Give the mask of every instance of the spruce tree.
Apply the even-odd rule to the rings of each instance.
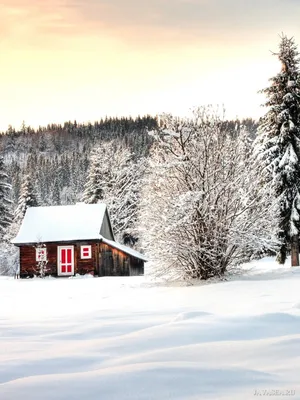
[[[90,162],[90,166],[88,170],[82,201],[88,204],[103,202],[107,204],[116,239],[127,244],[134,245],[137,240],[136,233],[136,227],[138,206],[140,189],[144,167],[144,163],[143,159],[135,161],[133,153],[126,147],[121,145],[115,140],[110,142],[105,142],[99,147],[94,148],[91,154]]]
[[[3,157],[0,157],[0,238],[2,238],[6,231],[8,226],[10,225],[12,220],[11,207],[12,202],[10,196],[11,198],[11,187],[4,163]]]
[[[31,181],[30,175],[26,175],[23,179],[23,181],[21,185],[20,194],[18,202],[18,205],[15,212],[14,221],[17,223],[21,223],[28,207],[34,207],[39,205],[35,189]]]
[[[51,205],[59,205],[61,204],[60,195],[60,189],[59,178],[57,177],[55,177],[51,186],[51,190],[50,195]]]
[[[291,248],[293,266],[299,265],[299,249],[298,240],[299,236],[300,190],[300,93],[299,54],[294,39],[282,35],[278,53],[274,53],[279,59],[282,65],[281,70],[276,76],[270,79],[270,86],[260,92],[266,94],[268,111],[262,119],[258,130],[259,152],[259,157],[262,161],[263,181],[266,185],[270,184],[274,191],[274,195],[280,209],[280,219],[277,234],[281,243],[277,258],[280,264],[284,264],[288,253]]]
[[[102,148],[96,148],[92,149],[90,160],[90,167],[88,171],[88,175],[83,194],[82,201],[88,204],[93,204],[97,203],[103,199],[103,194],[104,190],[103,188],[105,185],[105,180],[103,176],[106,171],[104,171],[105,165],[103,159]]]

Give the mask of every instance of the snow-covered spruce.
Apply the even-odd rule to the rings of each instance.
[[[21,223],[28,207],[34,207],[39,205],[35,189],[32,183],[31,178],[29,175],[25,175],[22,182],[21,187],[20,194],[17,207],[15,211],[14,220],[17,224]]]
[[[38,202],[36,192],[29,175],[25,175],[22,182],[21,187],[18,203],[17,207],[15,211],[14,216],[12,223],[8,226],[1,245],[2,249],[0,256],[0,273],[7,275],[14,275],[19,273],[19,249],[14,246],[11,241],[17,234],[23,219],[26,211],[28,207],[33,207],[38,205]]]
[[[121,145],[115,141],[105,142],[100,146],[93,149],[90,160],[90,166],[88,171],[88,175],[82,199],[85,203],[91,204],[99,202],[104,202],[108,207],[117,241],[127,244],[133,245],[136,239],[136,233],[137,213],[142,182],[141,178],[143,174],[145,161],[142,159],[135,161],[133,153],[126,147]]]
[[[12,216],[11,209],[12,205],[11,196],[11,187],[4,163],[3,159],[4,158],[0,157],[0,240],[1,240],[12,220]]]
[[[4,162],[2,157],[0,157],[0,244],[1,248],[0,255],[0,274],[11,274],[16,273],[19,267],[18,264],[18,252],[14,246],[10,244],[10,230],[12,225],[12,221],[13,215],[12,215],[11,186]]]
[[[260,188],[257,184],[257,172],[252,164],[250,155],[251,149],[247,141],[247,132],[232,132],[227,130],[217,114],[209,108],[196,109],[193,119],[179,119],[166,114],[161,119],[162,129],[152,133],[156,138],[151,154],[147,176],[143,191],[140,223],[142,242],[147,254],[155,266],[154,274],[158,276],[164,275],[173,278],[195,278],[206,279],[224,274],[229,266],[239,264],[245,260],[276,248],[276,241],[273,236],[274,224],[276,224],[276,208],[270,205],[268,188]]]
[[[270,79],[271,85],[262,91],[267,97],[266,105],[268,109],[259,126],[257,144],[257,157],[261,167],[262,184],[271,186],[280,210],[280,218],[277,228],[277,234],[282,243],[278,255],[278,261],[284,264],[288,251],[292,248],[292,265],[299,265],[299,250],[298,239],[299,233],[300,187],[300,92],[299,55],[294,39],[282,35],[279,47],[279,52],[275,54],[279,59],[282,65],[281,71],[274,77]]]

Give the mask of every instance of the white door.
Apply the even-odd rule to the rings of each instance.
[[[62,247],[58,247],[58,275],[63,276],[74,275],[74,246],[66,246]]]

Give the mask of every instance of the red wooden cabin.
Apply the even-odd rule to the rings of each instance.
[[[90,274],[98,276],[119,276],[140,275],[144,274],[144,262],[147,261],[144,255],[130,248],[115,241],[106,204],[81,204],[66,206],[36,207],[28,208],[18,234],[12,242],[20,248],[20,277],[34,276],[38,274],[38,262],[44,260],[46,265],[46,274],[56,276],[72,276],[76,274]]]

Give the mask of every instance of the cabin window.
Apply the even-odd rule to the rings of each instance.
[[[47,261],[47,252],[46,248],[42,247],[43,248],[38,247],[37,249],[36,247],[36,262],[45,261]]]
[[[81,259],[88,259],[92,258],[92,255],[91,246],[81,246]]]

